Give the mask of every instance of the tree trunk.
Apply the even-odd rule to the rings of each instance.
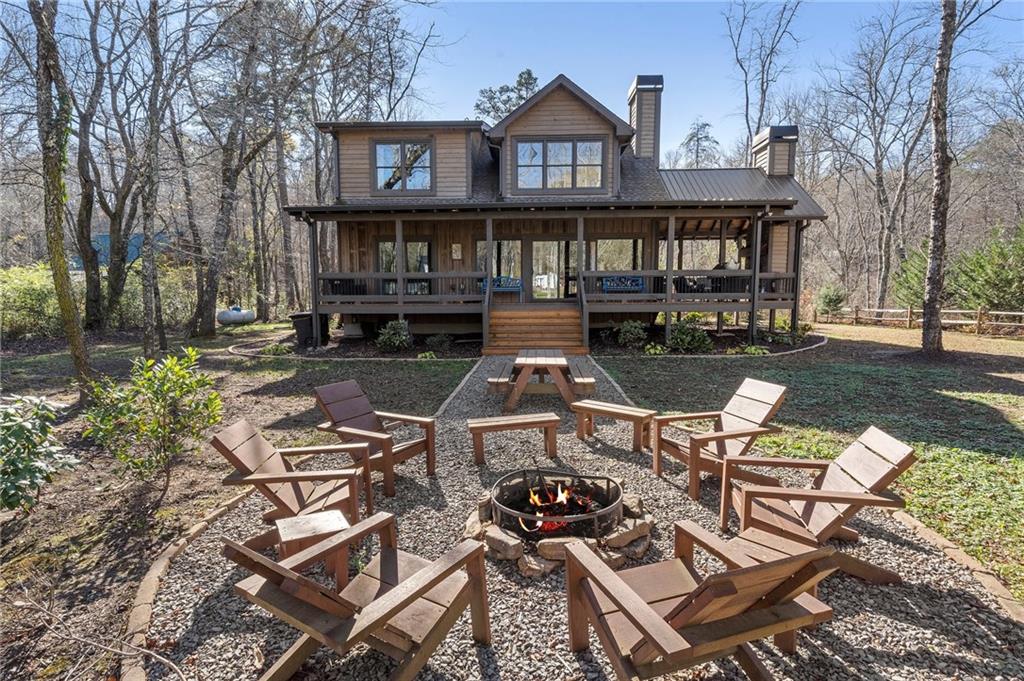
[[[72,95],[62,73],[55,27],[57,12],[56,0],[29,0],[29,8],[36,33],[36,119],[42,152],[44,219],[47,247],[57,300],[82,400],[86,398],[90,373],[88,358],[64,249],[64,232],[63,225],[66,196],[64,181],[72,107]]]
[[[144,169],[142,203],[143,240],[142,249],[143,309],[143,354],[148,359],[156,359],[159,353],[157,298],[157,281],[155,246],[155,216],[159,185],[159,142],[161,131],[160,95],[163,88],[163,65],[159,37],[158,8],[156,0],[150,0],[145,29],[150,51],[152,74],[147,103],[147,131],[144,149]]]
[[[948,83],[956,29],[957,13],[957,0],[943,0],[939,44],[935,59],[931,98],[931,108],[933,181],[928,244],[928,261],[925,282],[922,328],[922,349],[925,353],[936,354],[942,353],[941,302],[944,279],[944,264],[949,203],[951,160],[948,147]]]
[[[284,270],[285,274],[286,298],[289,310],[294,311],[300,303],[300,295],[298,284],[290,216],[283,210],[288,203],[288,193],[283,132],[281,126],[279,107],[276,106],[274,126],[275,132],[275,164],[278,192],[278,211],[282,233],[285,264]]]
[[[177,159],[180,166],[182,187],[186,211],[186,221],[188,226],[190,238],[190,253],[195,279],[197,299],[195,309],[186,329],[186,336],[192,337],[198,334],[199,313],[205,305],[203,283],[203,243],[197,220],[193,190],[190,171],[176,118],[175,110],[172,105],[169,109],[171,139],[174,146]]]
[[[259,320],[264,322],[269,321],[269,303],[268,286],[266,278],[267,270],[266,262],[268,246],[265,239],[264,210],[258,198],[258,189],[255,176],[250,163],[247,170],[247,176],[249,187],[249,196],[252,218],[253,244],[254,259],[253,265],[256,293],[256,313]]]

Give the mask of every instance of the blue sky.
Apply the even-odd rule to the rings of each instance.
[[[421,107],[420,118],[461,119],[474,116],[472,108],[480,88],[513,81],[520,69],[531,67],[542,85],[559,73],[564,73],[618,114],[626,119],[626,91],[636,73],[665,75],[662,120],[662,150],[678,145],[692,121],[699,116],[713,124],[713,132],[725,148],[740,136],[743,125],[737,114],[741,101],[722,13],[727,5],[712,2],[660,3],[465,3],[459,2],[414,9],[411,16],[422,27],[432,21],[447,43],[425,67],[419,86],[425,102]],[[784,85],[798,87],[815,78],[817,64],[831,63],[851,50],[855,25],[879,10],[877,3],[819,2],[805,3],[794,22],[794,32],[802,41]],[[989,45],[999,55],[1024,54],[1024,0],[1004,0],[997,19],[986,19],[982,29]],[[972,53],[963,63],[972,68],[990,67],[993,57]]]

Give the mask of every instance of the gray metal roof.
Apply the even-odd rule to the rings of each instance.
[[[328,132],[336,130],[396,130],[419,129],[466,129],[486,131],[490,129],[485,122],[478,120],[428,120],[424,121],[323,121],[315,123],[315,127],[322,132]]]
[[[787,217],[802,219],[826,219],[826,213],[792,176],[768,175],[760,168],[737,168],[733,169],[682,169],[660,170],[660,175],[670,198],[677,201],[698,202],[742,202],[795,200],[796,204],[784,212]]]

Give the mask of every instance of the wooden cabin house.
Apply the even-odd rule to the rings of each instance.
[[[660,169],[663,76],[638,75],[627,91],[628,122],[561,74],[491,128],[482,121],[325,122],[316,125],[333,146],[333,200],[325,205],[289,206],[288,213],[310,225],[311,254],[318,252],[316,225],[333,222],[337,231],[337,272],[320,272],[315,258],[311,258],[314,313],[341,314],[348,334],[359,334],[396,317],[407,320],[413,333],[482,334],[485,353],[509,353],[523,347],[557,347],[570,352],[586,352],[591,331],[628,318],[652,322],[690,311],[717,313],[720,328],[727,312],[744,316],[752,334],[760,311],[774,324],[776,312],[783,309],[795,321],[798,311],[802,232],[811,222],[827,216],[793,177],[798,131],[793,125],[764,128],[753,140],[749,167],[724,169]]]

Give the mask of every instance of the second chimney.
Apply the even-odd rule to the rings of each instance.
[[[663,75],[637,75],[631,85],[628,94],[630,124],[635,130],[631,145],[635,156],[639,158],[649,158],[658,159],[660,155],[661,98],[664,82]]]
[[[798,126],[769,126],[758,133],[751,142],[751,165],[760,168],[768,175],[794,175],[796,146],[798,139]]]

